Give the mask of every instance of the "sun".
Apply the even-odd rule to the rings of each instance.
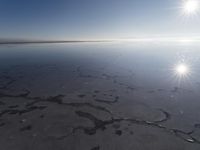
[[[192,14],[196,13],[199,9],[199,1],[197,0],[184,0],[183,5],[183,10],[185,14]]]

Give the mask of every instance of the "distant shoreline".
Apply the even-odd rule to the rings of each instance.
[[[7,44],[43,44],[48,43],[46,44],[51,43],[84,43],[93,42],[91,43],[96,42],[113,42],[110,40],[104,40],[100,41],[0,41],[0,45]]]

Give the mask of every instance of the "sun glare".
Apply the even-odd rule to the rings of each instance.
[[[185,64],[178,64],[175,68],[175,73],[179,76],[186,76],[189,72],[189,67]]]
[[[183,10],[185,14],[192,14],[196,13],[199,9],[199,1],[197,0],[184,0],[183,5]]]
[[[177,73],[181,75],[186,74],[188,72],[188,68],[185,64],[181,64],[177,66],[176,69]]]

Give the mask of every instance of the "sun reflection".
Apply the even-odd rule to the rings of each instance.
[[[183,75],[187,74],[188,70],[188,67],[184,64],[180,64],[176,66],[176,71],[178,74]]]
[[[173,65],[172,66],[171,70],[172,72],[171,71],[172,82],[176,84],[176,86],[189,86],[193,85],[196,77],[196,69],[194,65],[194,56],[193,59],[188,58],[190,57],[185,57],[185,59],[183,55],[182,54],[181,58],[178,59],[179,61]]]
[[[193,75],[191,65],[188,65],[191,63],[186,63],[186,61],[182,60],[180,62],[175,64],[172,69],[173,73],[172,72],[173,81],[174,81],[179,84],[179,85],[187,82],[187,84],[189,80],[190,82],[192,75],[191,77],[192,73]]]

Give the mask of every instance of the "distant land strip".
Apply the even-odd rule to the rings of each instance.
[[[85,41],[83,41],[79,40],[81,41],[76,40],[72,41],[74,40],[70,41],[0,41],[0,44],[38,44],[42,43],[40,44],[44,43],[42,44],[49,43],[84,43],[93,42],[91,43],[96,42],[112,42],[112,40],[96,40],[92,41],[94,40],[89,41],[91,40]]]

